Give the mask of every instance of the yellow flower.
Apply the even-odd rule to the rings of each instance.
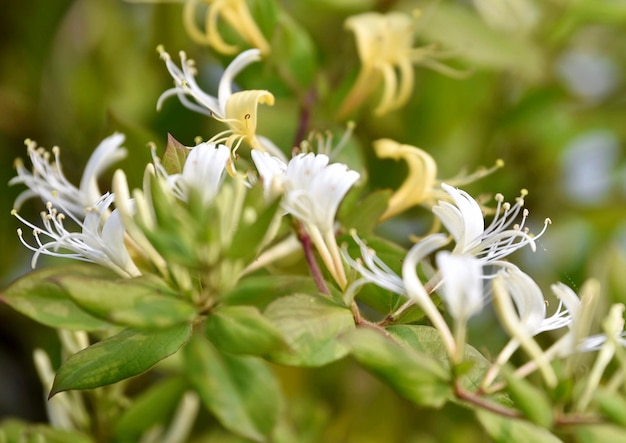
[[[224,54],[233,54],[239,51],[238,46],[225,42],[218,29],[218,21],[221,16],[240,37],[251,46],[260,50],[263,55],[270,53],[270,46],[255,22],[245,0],[187,0],[184,5],[183,18],[185,27],[190,36],[199,43],[209,45],[217,51]],[[204,29],[198,26],[196,19],[196,12],[199,6],[204,4],[206,12]]]
[[[232,93],[232,85],[234,77],[243,69],[250,64],[260,60],[261,56],[258,49],[247,50],[238,55],[225,70],[219,83],[217,97],[212,96],[203,91],[198,85],[195,78],[197,72],[193,60],[187,59],[184,52],[180,52],[181,64],[180,68],[172,61],[168,53],[159,46],[159,52],[175,82],[175,87],[164,92],[160,97],[157,104],[158,109],[164,100],[172,95],[176,95],[184,106],[190,109],[214,118],[227,124],[229,128],[212,137],[209,141],[216,144],[225,144],[234,152],[245,141],[251,148],[269,152],[284,159],[284,155],[276,145],[268,139],[256,134],[257,124],[257,112],[259,104],[274,105],[274,97],[268,90],[245,90]]]
[[[460,76],[465,75],[437,61],[448,56],[437,49],[435,45],[430,45],[413,48],[416,19],[419,15],[418,11],[413,16],[399,12],[392,12],[385,14],[370,12],[349,17],[345,23],[345,27],[354,32],[358,53],[362,66],[354,85],[344,100],[339,111],[339,118],[345,118],[364,101],[383,80],[383,90],[381,100],[373,112],[378,116],[401,107],[409,100],[414,84],[413,64],[418,64],[451,76]]]
[[[450,201],[450,197],[441,187],[442,181],[437,180],[437,166],[435,160],[426,152],[414,146],[399,143],[390,139],[380,139],[373,142],[374,151],[378,157],[388,159],[403,160],[407,163],[408,169],[407,177],[400,187],[394,192],[390,199],[386,210],[381,217],[381,220],[386,220],[414,206],[421,205],[432,206],[440,200]],[[481,168],[472,174],[460,176],[444,181],[453,186],[457,186],[471,182],[491,173],[505,164],[499,159],[494,166],[488,169]]]

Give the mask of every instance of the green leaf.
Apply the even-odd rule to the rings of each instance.
[[[118,325],[140,328],[165,328],[183,323],[190,323],[197,313],[194,306],[181,299],[159,277],[149,276],[127,279],[108,279],[61,275],[55,278],[55,282],[65,289],[72,300],[90,314]]]
[[[387,331],[397,338],[404,344],[410,348],[426,354],[438,360],[445,368],[449,367],[448,355],[439,333],[435,328],[429,326],[419,325],[396,325],[387,327]],[[482,354],[473,347],[466,344],[464,351],[464,364],[471,363],[470,367],[461,375],[461,383],[463,387],[472,391],[476,390],[480,385],[486,372],[491,364]]]
[[[385,336],[382,332],[364,328],[359,328],[342,337],[342,342],[346,343],[357,361],[404,397],[421,406],[440,407],[452,396],[451,384],[449,374],[440,363],[431,356],[403,346],[390,336]]]
[[[84,264],[74,264],[68,266],[48,268],[29,273],[12,283],[3,293],[1,299],[17,311],[38,322],[54,328],[91,331],[110,327],[109,323],[94,317],[78,307],[67,295],[63,289],[51,280],[59,276],[85,276],[102,277],[115,275],[110,271],[99,266]]]
[[[339,212],[338,217],[343,227],[347,230],[354,229],[358,232],[360,236],[373,233],[374,228],[378,226],[380,217],[385,211],[388,205],[389,200],[392,194],[392,190],[383,190],[370,193],[363,199],[358,201],[354,201],[352,205],[342,204]]]
[[[576,437],[575,441],[578,443],[605,443],[622,442],[626,441],[626,430],[621,426],[617,426],[610,424],[598,424],[594,425],[580,425],[575,427],[574,432]]]
[[[78,431],[59,429],[47,425],[37,424],[32,424],[16,419],[8,419],[0,422],[0,442],[5,443],[20,443],[33,442],[56,443],[94,443],[94,441],[90,436]]]
[[[293,19],[282,9],[278,19],[277,26],[274,31],[271,43],[272,48],[271,61],[278,71],[281,78],[292,88],[296,87],[302,90],[307,88],[311,83],[314,78],[317,67],[317,57],[315,45],[311,37],[306,29]]]
[[[221,300],[224,304],[231,305],[254,305],[260,308],[264,308],[271,302],[281,297],[295,293],[295,292],[316,293],[318,290],[312,278],[308,276],[290,275],[264,275],[247,277],[240,281],[234,289],[224,294]]]
[[[89,389],[114,383],[119,381],[145,372],[161,360],[175,353],[188,339],[191,333],[191,325],[186,325],[153,331],[128,329],[88,347],[70,357],[62,364],[55,377],[49,398],[60,392],[75,389]]]
[[[247,220],[243,217],[239,220],[229,248],[225,252],[225,256],[233,259],[242,258],[245,262],[249,262],[258,255],[259,248],[266,235],[271,223],[275,220],[275,216],[280,203],[280,199],[276,199],[270,204],[256,209],[256,213],[255,217]],[[253,201],[264,201],[262,186],[258,186],[247,192],[245,208],[249,210],[253,208]]]
[[[281,403],[280,387],[274,375],[265,362],[257,358],[230,355],[221,353],[209,342],[200,336],[194,336],[188,345],[184,348],[185,366],[189,378],[207,409],[213,413],[224,427],[233,432],[259,442],[267,441],[277,424]]]
[[[498,443],[562,443],[562,441],[547,430],[536,425],[522,420],[504,416],[480,409],[476,411],[477,418],[491,438]]]
[[[613,422],[619,425],[626,427],[626,399],[618,393],[608,391],[604,389],[600,389],[595,392],[594,397],[595,401],[598,403],[600,411]]]
[[[540,390],[524,379],[520,378],[509,372],[504,373],[507,384],[507,390],[515,404],[524,414],[530,421],[544,428],[551,428],[553,421],[553,413],[551,404],[545,392]]]
[[[348,351],[346,347],[337,340],[337,336],[354,328],[354,321],[351,311],[322,296],[298,294],[281,298],[271,303],[265,311],[265,316],[273,322],[282,333],[289,346],[290,351],[279,351],[271,354],[271,360],[287,365],[315,367],[324,365],[344,357]]]
[[[168,174],[174,174],[181,173],[185,162],[190,150],[185,146],[179,142],[169,133],[166,147],[161,163]]]
[[[159,383],[151,387],[147,390],[136,397],[131,405],[120,417],[115,424],[114,429],[114,433],[118,441],[123,442],[135,442],[140,440],[140,436],[155,425],[162,424],[172,416],[177,407],[179,402],[188,386],[188,384],[182,377],[176,377]]]
[[[205,329],[207,337],[221,351],[235,354],[264,355],[286,345],[281,333],[257,308],[250,306],[225,306],[215,310],[206,320]]]

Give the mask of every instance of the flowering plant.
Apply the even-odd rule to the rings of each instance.
[[[492,166],[446,179],[439,178],[436,155],[389,136],[395,118],[413,101],[417,65],[464,82],[478,69],[507,70],[517,66],[506,51],[516,48],[526,64],[518,74],[528,82],[536,81],[539,52],[529,40],[539,25],[539,9],[529,0],[504,2],[517,21],[479,1],[471,12],[450,3],[435,4],[427,13],[401,7],[345,14],[346,40],[354,36],[354,76],[346,75],[342,86],[331,93],[315,40],[286,6],[273,1],[186,0],[182,11],[189,37],[226,59],[214,92],[204,85],[206,64],[198,65],[181,50],[178,63],[161,45],[157,50],[174,85],[154,100],[162,111],[176,98],[189,114],[198,113],[222,128],[205,134],[188,146],[169,135],[163,149],[150,142],[150,159],[142,165],[140,181],[128,166],[113,169],[135,148],[119,130],[104,138],[92,153],[77,184],[67,176],[59,147],[48,150],[27,139],[28,162],[17,159],[11,185],[21,189],[11,212],[18,224],[18,239],[32,254],[32,269],[3,290],[2,301],[26,316],[59,332],[62,361],[38,348],[33,359],[47,393],[49,427],[8,420],[0,425],[0,441],[23,441],[34,434],[39,441],[129,442],[244,441],[338,441],[329,416],[316,425],[316,408],[290,396],[288,368],[326,368],[348,360],[357,364],[349,369],[369,372],[411,405],[446,412],[459,406],[496,442],[600,441],[610,434],[626,439],[625,355],[624,304],[603,302],[599,280],[590,278],[578,291],[558,282],[544,291],[521,254],[533,254],[550,234],[551,219],[538,223],[526,207],[528,192],[524,188],[516,198],[473,196],[465,187],[508,166],[495,157]],[[264,127],[263,113],[281,101],[299,104],[292,144]],[[389,190],[375,190],[376,160],[398,161],[407,167],[404,179]],[[497,37],[502,47],[467,48],[438,30],[441,23],[456,24],[480,46],[480,37]],[[473,333],[481,320],[502,338],[490,347]],[[45,210],[33,221],[21,209],[32,199]],[[320,133],[313,130],[311,119],[327,122],[333,131]],[[397,219],[410,226],[411,236],[392,232]],[[45,256],[63,261],[58,267],[39,266]],[[432,42],[414,45],[424,20],[423,36]]]

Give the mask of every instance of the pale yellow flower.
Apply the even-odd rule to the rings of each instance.
[[[219,32],[218,25],[220,17],[224,19],[233,30],[247,43],[251,46],[258,49],[266,56],[270,51],[270,46],[257,25],[251,13],[245,0],[187,0],[184,5],[183,18],[185,27],[190,36],[199,43],[208,45],[217,51],[224,54],[235,54],[241,49],[236,45],[227,43]],[[204,28],[198,26],[196,19],[196,13],[205,9]]]
[[[413,90],[414,82],[413,65],[418,64],[452,76],[464,75],[437,60],[448,56],[434,45],[413,48],[416,18],[420,15],[416,12],[413,16],[400,12],[390,12],[386,14],[368,12],[349,17],[344,26],[355,34],[357,49],[362,66],[354,85],[344,100],[339,111],[339,118],[345,118],[362,103],[383,81],[383,89],[382,96],[374,111],[375,115],[382,115],[390,111],[400,108],[407,103]]]
[[[184,106],[192,110],[214,118],[227,124],[229,128],[212,137],[209,141],[216,144],[224,144],[234,151],[245,141],[251,148],[269,152],[284,159],[284,155],[276,145],[267,138],[257,134],[257,113],[259,104],[274,105],[274,97],[268,90],[245,90],[236,92],[232,91],[234,78],[239,72],[250,64],[261,59],[261,55],[259,49],[251,49],[243,52],[236,57],[225,70],[219,83],[217,96],[212,96],[200,88],[195,79],[197,71],[193,60],[187,58],[184,52],[180,51],[181,67],[177,66],[163,48],[158,48],[167,68],[175,83],[175,87],[164,92],[160,97],[157,104],[157,109],[161,106],[164,100],[172,95],[176,95]]]
[[[380,139],[373,142],[374,151],[379,158],[406,161],[408,172],[406,179],[391,197],[386,210],[380,220],[386,220],[412,207],[419,205],[424,205],[431,207],[440,200],[450,200],[449,194],[441,188],[442,181],[437,180],[437,164],[430,154],[417,147],[399,143],[390,139]],[[505,164],[499,159],[494,166],[488,169],[482,168],[472,174],[462,175],[444,181],[454,186],[459,186],[476,180],[492,172]]]

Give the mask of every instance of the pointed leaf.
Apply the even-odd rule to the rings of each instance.
[[[130,407],[124,411],[115,424],[114,429],[114,433],[119,441],[139,441],[142,434],[154,426],[163,423],[171,417],[176,409],[181,398],[188,387],[188,383],[182,377],[177,377],[158,383],[136,397]]]
[[[168,139],[165,151],[162,158],[162,164],[168,174],[176,174],[182,172],[184,164],[190,150],[185,146],[179,142],[170,134],[168,134]]]
[[[553,414],[552,407],[545,392],[539,389],[526,380],[518,377],[511,373],[505,372],[505,379],[507,383],[507,390],[515,404],[524,414],[530,421],[544,428],[551,428],[553,421]]]
[[[154,276],[149,276],[130,279],[104,279],[68,275],[55,278],[55,282],[65,289],[72,300],[83,309],[93,315],[119,325],[140,328],[164,328],[183,323],[188,323],[195,317],[196,313],[195,307],[179,298],[177,294],[170,289],[165,282]]]
[[[235,433],[260,442],[267,441],[276,426],[281,405],[280,387],[274,375],[265,362],[255,357],[244,357],[220,353],[212,344],[200,336],[194,336],[189,344],[184,348],[185,366],[190,382],[195,388],[205,406],[213,413],[223,426]]]
[[[341,341],[348,345],[352,354],[358,362],[386,383],[404,397],[421,406],[440,407],[452,396],[451,384],[449,375],[442,365],[431,356],[403,346],[390,336],[385,336],[382,332],[364,328],[359,328],[342,337]]]
[[[360,235],[371,234],[376,226],[378,226],[380,218],[387,208],[392,193],[389,189],[370,193],[363,199],[358,201],[354,201],[352,205],[346,205],[346,200],[341,206],[338,217],[343,226],[346,230],[355,229]]]
[[[560,439],[546,429],[542,428],[523,420],[506,417],[484,410],[477,410],[476,414],[479,421],[492,439],[498,443],[526,443],[530,442],[537,443],[563,443]]]
[[[237,354],[264,355],[286,345],[281,333],[272,322],[262,315],[257,308],[250,306],[225,306],[215,310],[207,319],[205,329],[207,337],[218,349],[224,352]]]
[[[322,296],[297,294],[281,298],[271,303],[265,311],[265,316],[272,321],[282,333],[291,350],[271,353],[271,359],[279,363],[297,366],[321,366],[344,357],[348,351],[345,346],[337,340],[338,336],[354,328],[354,321],[351,311]]]
[[[239,258],[243,258],[245,262],[248,262],[257,256],[261,242],[266,238],[266,234],[272,222],[273,222],[280,203],[280,199],[276,199],[271,204],[257,209],[255,219],[247,220],[243,216],[237,225],[230,247],[225,254],[226,257],[235,259]],[[247,199],[252,201],[263,201],[262,193],[263,189],[260,185],[248,192]],[[252,209],[252,205],[246,205],[245,208]]]
[[[586,425],[576,426],[575,431],[576,438],[574,442],[581,443],[609,443],[626,441],[626,429],[623,427],[610,424],[598,424],[594,425]]]
[[[317,288],[313,280],[309,276],[289,275],[265,275],[248,277],[241,280],[233,290],[227,293],[222,297],[222,301],[228,305],[252,304],[260,308],[264,308],[271,302],[283,296],[292,294],[296,292],[311,293],[317,293]]]
[[[599,389],[595,392],[594,397],[599,406],[600,411],[613,422],[621,426],[626,427],[626,399],[617,392],[610,392],[604,389]]]
[[[52,281],[52,279],[62,275],[71,276],[114,276],[109,270],[95,265],[79,264],[74,264],[69,266],[57,267],[44,269],[29,273],[12,283],[2,294],[1,300],[10,305],[13,309],[42,324],[55,328],[90,331],[110,327],[110,324],[89,314],[77,306],[68,296],[66,291]]]
[[[129,329],[124,330],[113,336],[88,347],[70,357],[62,364],[55,377],[51,391],[50,397],[59,392],[75,389],[88,389],[110,384],[145,372],[158,362],[176,352],[188,339],[191,332],[191,325],[186,325],[153,331]]]
[[[419,325],[394,325],[387,328],[390,333],[404,344],[420,352],[427,354],[436,359],[446,368],[450,367],[447,352],[439,334],[435,328],[429,326]],[[485,374],[491,364],[482,354],[473,347],[466,344],[464,352],[464,363],[470,363],[468,370],[462,375],[461,382],[464,387],[472,391],[476,390],[480,385]]]

